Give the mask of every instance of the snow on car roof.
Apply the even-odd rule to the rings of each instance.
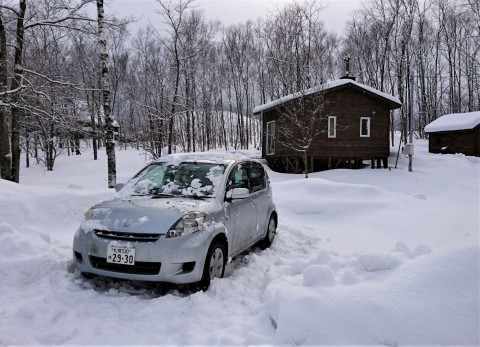
[[[254,107],[253,114],[273,108],[295,99],[299,97],[315,93],[323,90],[327,90],[347,84],[352,84],[399,105],[403,105],[397,97],[396,97],[383,92],[350,79],[341,79],[322,84],[322,85],[311,88],[301,92],[294,93],[261,105]]]
[[[425,128],[425,132],[429,133],[436,132],[446,131],[467,130],[474,128],[480,124],[480,111],[476,111],[474,112],[460,113],[448,114],[440,117],[435,120],[429,124]]]
[[[170,154],[162,157],[156,161],[161,162],[166,162],[174,164],[177,164],[181,162],[192,161],[198,161],[215,163],[222,164],[226,164],[232,161],[246,160],[251,158],[244,154],[240,152],[214,151],[209,151],[207,152],[181,153]]]

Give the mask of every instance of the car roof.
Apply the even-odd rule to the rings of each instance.
[[[214,163],[227,165],[233,162],[252,161],[251,158],[241,153],[223,152],[216,152],[211,151],[207,152],[181,153],[170,154],[160,158],[156,162],[170,163],[174,164],[178,164],[182,162],[197,162]]]

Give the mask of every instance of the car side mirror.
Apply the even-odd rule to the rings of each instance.
[[[247,198],[250,194],[249,189],[245,188],[234,188],[226,192],[226,199],[230,200],[239,199],[243,199]]]
[[[125,186],[125,183],[119,183],[115,185],[115,191],[118,192]]]

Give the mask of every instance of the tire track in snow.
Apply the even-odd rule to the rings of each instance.
[[[219,340],[218,343],[231,342],[241,344],[271,344],[275,339],[275,324],[273,323],[270,304],[271,300],[267,297],[265,292],[270,283],[281,277],[286,277],[293,280],[297,280],[292,270],[298,262],[307,262],[318,256],[318,246],[322,239],[307,235],[297,228],[280,224],[275,238],[270,248],[263,250],[257,248],[248,253],[235,258],[229,266],[227,277],[214,280],[209,290],[201,295],[205,295],[213,301],[220,303],[224,314],[222,319],[231,319],[231,326],[235,327],[236,335],[242,336],[242,332],[248,332],[244,339],[239,341],[228,341]],[[265,335],[266,330],[271,335]]]

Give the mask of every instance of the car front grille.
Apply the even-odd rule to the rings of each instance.
[[[126,265],[120,264],[108,263],[105,258],[100,257],[90,256],[90,262],[93,267],[97,269],[110,271],[123,273],[143,275],[156,275],[160,272],[161,264],[160,262],[137,262],[133,265]]]
[[[123,241],[140,242],[155,242],[159,239],[161,234],[139,233],[131,233],[121,232],[102,230],[94,230],[95,235],[101,238],[115,240]]]

